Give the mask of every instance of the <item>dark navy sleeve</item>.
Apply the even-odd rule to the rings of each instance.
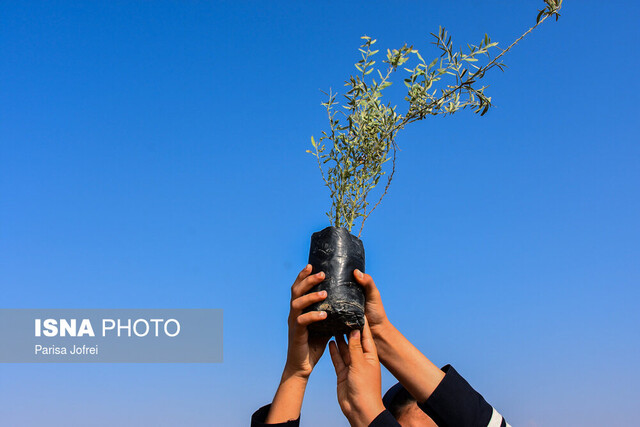
[[[440,427],[468,427],[507,426],[506,422],[498,412],[476,391],[470,385],[452,366],[448,365],[441,369],[445,372],[444,378],[425,402],[417,405]]]
[[[379,414],[369,425],[369,427],[400,427],[400,425],[393,416],[388,410],[385,410]]]
[[[265,423],[265,420],[270,410],[271,404],[269,404],[264,406],[259,409],[252,415],[251,420],[251,427],[261,427],[265,426],[278,427],[298,427],[300,422],[300,418],[281,423],[269,424]]]

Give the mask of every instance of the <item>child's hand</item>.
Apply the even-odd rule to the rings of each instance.
[[[307,329],[309,324],[326,318],[326,313],[321,311],[313,311],[303,314],[302,311],[311,304],[324,300],[326,296],[326,291],[313,293],[305,295],[311,288],[324,280],[324,273],[321,272],[310,276],[311,265],[307,265],[299,274],[291,289],[291,304],[288,322],[289,333],[287,359],[281,381],[265,420],[266,424],[273,424],[282,423],[299,418],[304,395],[309,377],[314,367],[322,355],[329,338],[310,336]]]
[[[347,346],[342,336],[336,337],[337,344],[332,341],[329,346],[331,356],[337,376],[337,389],[338,401],[343,412],[352,426],[368,426],[385,409],[381,397],[381,371],[374,341],[366,319],[362,334],[357,330],[351,332]]]
[[[365,313],[374,337],[377,337],[381,329],[383,329],[389,322],[384,309],[380,294],[371,276],[363,273],[357,269],[354,272],[354,276],[357,282],[364,290],[366,303],[365,304]]]
[[[287,359],[285,367],[285,374],[308,377],[323,353],[329,338],[310,336],[307,329],[308,325],[326,318],[326,311],[313,311],[302,314],[303,310],[311,304],[324,300],[327,296],[326,291],[317,292],[305,295],[311,288],[324,280],[325,276],[323,271],[310,276],[311,265],[307,265],[299,274],[291,288],[291,306],[288,320],[289,330],[289,337]]]

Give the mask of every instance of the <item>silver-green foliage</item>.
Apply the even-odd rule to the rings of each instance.
[[[355,65],[358,72],[346,81],[347,91],[342,105],[336,100],[337,94],[331,91],[327,95],[329,100],[321,104],[326,108],[331,130],[322,132],[322,137],[317,141],[311,137],[313,150],[306,150],[316,157],[325,184],[330,190],[332,206],[327,214],[333,225],[351,230],[357,220],[361,218],[360,235],[366,219],[386,195],[395,172],[397,146],[395,140],[397,133],[407,125],[430,116],[449,115],[468,108],[481,115],[485,114],[492,105],[481,82],[487,72],[494,67],[504,68],[500,58],[535,28],[551,16],[558,18],[562,0],[544,0],[547,6],[539,12],[535,25],[502,51],[486,34],[478,45],[467,45],[467,51],[454,50],[452,40],[444,28],[432,35],[440,56],[427,63],[416,49],[406,44],[399,49],[388,50],[381,69],[375,66],[374,56],[379,52],[374,47],[376,40],[366,36],[360,48],[361,58]],[[407,91],[404,99],[407,103],[404,113],[399,113],[396,107],[382,101],[383,93],[392,83],[390,78],[401,67],[409,73],[404,82]],[[370,205],[369,196],[385,174],[387,183],[374,204]],[[496,49],[500,53],[491,57]],[[416,65],[408,68],[409,62]]]

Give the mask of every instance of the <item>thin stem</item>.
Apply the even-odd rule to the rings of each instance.
[[[359,238],[361,235],[363,230],[364,224],[366,220],[369,216],[377,207],[381,202],[384,197],[387,193],[396,170],[396,152],[397,150],[394,142],[393,150],[392,163],[392,169],[390,173],[384,190],[382,194],[377,202],[369,212],[363,215],[363,218],[358,236]]]
[[[444,29],[440,29],[435,43],[441,51],[439,68],[434,69],[427,64],[417,51],[405,44],[402,48],[389,53],[383,62],[390,64],[384,76],[371,60],[378,50],[370,50],[375,40],[365,36],[366,42],[361,46],[362,58],[356,65],[361,73],[351,77],[345,84],[351,88],[345,95],[348,101],[344,105],[347,111],[334,109],[336,95],[330,91],[326,109],[331,128],[330,134],[325,133],[321,140],[328,139],[333,145],[329,153],[324,153],[324,147],[314,143],[317,162],[324,183],[331,191],[332,207],[328,215],[337,227],[347,227],[350,232],[358,218],[363,217],[358,234],[360,238],[366,221],[387,194],[396,171],[396,161],[399,148],[395,141],[396,134],[408,124],[424,119],[429,115],[448,115],[468,107],[483,115],[492,106],[490,97],[484,94],[486,86],[475,85],[494,67],[504,69],[500,59],[530,33],[553,15],[559,16],[558,11],[562,5],[562,0],[545,0],[548,6],[539,12],[536,23],[503,50],[485,36],[485,41],[478,46],[472,45],[468,54],[454,51],[451,38]],[[389,85],[388,78],[415,53],[421,62],[413,69],[407,85],[409,89],[406,99],[410,105],[404,115],[396,113],[396,108],[381,103],[382,91]],[[387,170],[387,182],[376,203],[368,210],[367,198]],[[379,83],[365,82],[366,75],[377,70],[381,79]],[[473,63],[482,55],[487,55],[487,64],[479,67]],[[335,117],[340,112],[348,123],[342,123]],[[328,161],[332,162],[325,176],[323,168]],[[490,58],[494,47],[500,52],[495,58]],[[384,163],[392,159],[390,167]],[[454,76],[455,80],[451,81],[449,75]]]

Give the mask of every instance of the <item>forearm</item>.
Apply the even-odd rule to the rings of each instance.
[[[425,402],[444,378],[444,373],[425,356],[387,320],[374,329],[372,327],[372,332],[377,349],[379,358],[382,363],[400,382],[418,402]]]
[[[297,419],[300,415],[303,400],[308,380],[308,376],[300,375],[293,373],[289,373],[286,369],[283,373],[281,381],[273,400],[269,413],[265,420],[266,424],[275,424]]]

